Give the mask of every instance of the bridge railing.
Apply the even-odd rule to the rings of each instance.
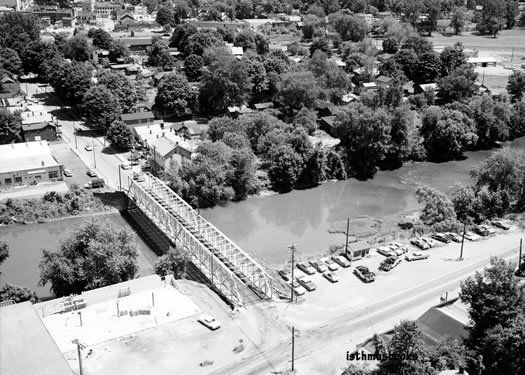
[[[259,294],[272,298],[271,278],[249,255],[245,253],[216,228],[201,217],[185,202],[162,182],[154,177],[148,174],[145,181],[141,183],[132,180],[128,193],[135,202],[175,244],[183,245],[192,256],[192,260],[196,265],[229,300],[237,304],[244,304],[248,295],[247,285],[258,290]]]

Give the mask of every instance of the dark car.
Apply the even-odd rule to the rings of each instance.
[[[374,282],[375,278],[375,273],[371,272],[366,266],[357,266],[354,270],[354,274],[362,281],[366,283]]]
[[[311,266],[305,263],[298,263],[297,266],[298,270],[299,269],[308,275],[312,275],[316,273],[316,269]]]
[[[291,279],[291,275],[290,271],[286,270],[279,270],[278,273],[281,278],[285,281],[290,281]]]
[[[437,240],[441,242],[448,243],[452,242],[451,241],[449,237],[444,233],[435,233],[431,235],[432,238]]]
[[[387,272],[391,270],[395,267],[401,262],[401,258],[400,258],[396,256],[392,256],[387,258],[379,265],[379,270],[382,270]]]
[[[445,233],[451,241],[458,242],[462,242],[462,236],[456,233],[452,232],[449,232]]]
[[[511,228],[510,224],[509,224],[506,222],[499,220],[495,220],[491,222],[492,225],[496,227],[501,229],[508,230]]]

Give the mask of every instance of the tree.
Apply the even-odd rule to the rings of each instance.
[[[448,220],[455,220],[456,218],[453,204],[448,196],[428,186],[420,186],[416,191],[417,198],[419,203],[424,205],[421,214],[421,220],[427,225],[433,225],[440,222]]]
[[[69,102],[75,104],[80,104],[85,94],[91,86],[92,82],[92,66],[84,63],[74,62],[71,64],[63,60],[55,60],[50,62],[51,64],[46,67],[49,71],[49,75],[50,83],[57,95]]]
[[[464,27],[466,23],[467,19],[467,9],[463,7],[456,7],[451,17],[450,26],[451,27],[453,28],[456,35],[460,34]]]
[[[400,324],[395,326],[393,335],[388,345],[387,353],[391,355],[387,359],[380,362],[378,371],[378,375],[398,375],[409,374],[434,375],[436,372],[430,365],[427,359],[428,353],[424,346],[422,333],[414,321],[402,320]],[[405,358],[400,360],[397,358]]]
[[[21,74],[22,70],[22,62],[18,54],[15,50],[8,48],[0,48],[0,69],[3,69],[13,74]]]
[[[195,109],[196,105],[196,95],[195,93],[184,76],[172,73],[166,76],[160,81],[155,99],[155,107],[160,111],[178,117],[183,117],[191,115]]]
[[[480,358],[484,369],[482,373],[490,375],[503,374],[519,374],[523,372],[523,356],[509,357],[505,360],[501,357],[496,357],[506,350],[513,351],[523,349],[524,342],[523,329],[523,310],[525,306],[525,295],[519,281],[514,275],[516,265],[506,262],[500,258],[491,258],[491,267],[485,268],[483,273],[479,272],[461,283],[460,299],[467,305],[471,323],[468,328],[469,335],[465,342],[467,348],[470,352],[471,358]],[[476,373],[479,369],[479,365],[471,360],[469,364],[469,373]]]
[[[401,106],[392,110],[392,114],[390,136],[391,142],[391,146],[388,151],[385,160],[386,163],[394,166],[400,166],[403,161],[407,160],[411,151],[412,147],[410,139],[413,127],[414,127],[414,114],[408,106]]]
[[[440,98],[443,102],[448,103],[455,101],[461,101],[472,97],[478,92],[478,86],[476,82],[477,74],[474,69],[470,64],[465,64],[455,69],[449,74],[438,80],[437,84]]]
[[[116,120],[112,123],[109,128],[106,135],[108,142],[118,150],[121,151],[128,151],[133,147],[134,143],[134,136],[132,132],[126,124],[121,121]]]
[[[187,250],[183,248],[170,248],[168,252],[157,259],[154,265],[154,269],[156,274],[160,276],[165,276],[171,274],[177,279],[183,279],[186,275],[187,267],[190,260],[190,256]]]
[[[441,62],[439,56],[433,52],[428,53],[424,53],[418,56],[418,59],[414,68],[413,77],[414,82],[419,84],[422,83],[426,83],[435,82],[439,76],[441,71]]]
[[[343,11],[339,11],[341,12],[334,13],[330,15],[329,20],[335,30],[341,37],[342,41],[349,41],[358,42],[362,40],[366,37],[368,30],[365,20],[356,16],[347,14]]]
[[[119,60],[117,59],[122,59],[126,60],[130,57],[131,53],[129,47],[119,40],[115,40],[110,46],[108,50],[109,54],[108,57],[111,62],[115,63]]]
[[[214,32],[198,31],[200,32],[195,33],[188,37],[187,41],[182,51],[186,57],[191,54],[196,54],[202,57],[204,50],[210,47],[223,45],[223,41],[218,33]]]
[[[413,50],[407,49],[401,49],[395,54],[394,59],[395,63],[401,68],[404,74],[408,79],[413,81],[415,77],[415,68],[418,63],[418,56]]]
[[[5,109],[0,109],[0,144],[18,143],[22,141],[21,126],[21,118],[19,113],[12,113]]]
[[[384,161],[390,142],[390,117],[384,109],[373,110],[360,104],[355,104],[345,107],[342,113],[338,114],[335,121],[335,130],[337,137],[341,140],[340,144],[346,153],[348,162],[358,178],[367,178],[374,175],[380,162]]]
[[[255,36],[255,40],[256,50],[257,54],[262,55],[267,54],[269,51],[269,46],[268,39],[263,35],[259,33],[258,32]]]
[[[250,30],[243,30],[238,33],[237,34],[234,39],[234,46],[241,47],[242,47],[244,51],[250,50],[248,49],[254,50],[256,49],[255,36],[254,32]]]
[[[189,23],[182,23],[175,26],[170,41],[170,47],[174,47],[179,49],[179,51],[184,51],[188,42],[189,37],[198,32],[198,30],[193,24]]]
[[[220,114],[224,112],[228,106],[242,105],[245,101],[250,88],[250,80],[246,64],[230,56],[227,58],[223,58],[212,63],[209,68],[203,73],[202,82],[199,93],[201,109],[204,113],[211,114]]]
[[[298,111],[293,120],[293,125],[296,127],[303,127],[311,136],[317,129],[317,115],[315,111],[309,108],[303,107]]]
[[[97,129],[107,130],[115,119],[120,115],[122,110],[120,106],[119,102],[107,87],[103,85],[96,85],[89,89],[83,97],[82,112],[90,126]]]
[[[491,146],[497,141],[503,141],[509,138],[510,108],[507,103],[494,100],[493,98],[487,95],[475,97],[469,101],[469,109],[471,112],[470,116],[475,122],[479,139],[478,142],[479,145]]]
[[[520,14],[519,5],[518,7],[518,2],[513,0],[509,0],[505,2],[506,6],[505,12],[506,26],[507,29],[512,29],[516,23],[516,19]]]
[[[475,217],[474,211],[474,207],[476,199],[476,191],[472,185],[468,185],[456,184],[452,190],[451,194],[451,198],[457,218],[460,222],[465,222],[469,219]]]
[[[43,74],[43,70],[42,68],[45,62],[48,62],[58,58],[60,54],[55,44],[47,43],[39,40],[31,42],[27,45],[26,45],[24,50],[20,56],[22,61],[23,67],[25,72],[33,72],[39,74],[40,78],[46,80],[47,76],[46,78]]]
[[[313,108],[320,92],[319,88],[312,73],[308,71],[299,71],[297,72],[291,72],[283,75],[279,93],[279,100],[286,112],[293,113],[304,107],[309,108]]]
[[[382,45],[383,52],[389,54],[395,54],[399,49],[399,44],[397,40],[392,38],[387,38],[383,40]]]
[[[432,44],[429,40],[419,36],[409,36],[404,42],[401,47],[401,49],[406,49],[413,50],[417,55],[421,55],[433,52],[432,51]]]
[[[422,120],[421,133],[424,139],[423,143],[431,160],[440,161],[452,160],[461,156],[465,148],[475,146],[477,139],[476,130],[472,120],[462,112],[454,110],[442,110],[438,107],[431,106],[424,111]]]
[[[198,55],[192,54],[187,57],[184,61],[184,69],[186,75],[190,81],[194,81],[199,79],[202,73],[202,69],[204,65],[204,61],[202,57]]]
[[[40,30],[36,16],[30,13],[14,12],[4,12],[0,17],[0,46],[14,49],[17,53],[21,54],[30,43],[40,40]]]
[[[5,260],[9,257],[9,245],[7,241],[1,240],[0,241],[0,265],[2,265]]]
[[[268,175],[273,186],[277,190],[288,191],[294,188],[296,182],[297,182],[304,167],[304,160],[289,144],[282,144],[274,147],[269,151],[269,160],[270,166],[268,170]]]
[[[129,231],[110,222],[93,219],[82,224],[76,229],[68,233],[67,237],[59,242],[59,247],[55,250],[44,249],[42,258],[39,265],[40,271],[40,285],[50,284],[52,292],[58,297],[81,293],[81,292],[129,280],[134,277],[137,271],[137,260],[138,254],[133,235]]]
[[[182,20],[188,18],[188,14],[189,14],[191,10],[189,4],[184,0],[178,0],[174,5],[173,9],[172,9],[174,21],[174,24],[171,25],[174,26],[181,23]]]
[[[0,302],[9,301],[13,301],[14,303],[18,303],[28,301],[34,304],[37,300],[37,296],[36,293],[28,288],[24,287],[15,286],[10,284],[4,284],[0,289]]]
[[[524,95],[525,91],[525,73],[521,71],[516,70],[508,77],[507,90],[513,101],[521,101]]]
[[[174,62],[169,50],[168,46],[165,42],[158,38],[154,38],[148,54],[147,66],[154,66],[159,67],[170,70],[173,68]]]
[[[510,123],[510,137],[513,138],[520,137],[525,135],[525,102],[518,102],[513,105],[511,114]]]
[[[312,56],[317,51],[321,51],[329,55],[331,54],[331,50],[327,39],[323,37],[321,38],[315,38],[310,46],[310,55]]]
[[[130,113],[135,107],[139,98],[136,90],[132,82],[125,76],[119,73],[106,70],[102,70],[97,76],[98,84],[103,85],[108,89],[119,103],[123,113]]]
[[[462,369],[466,368],[466,362],[464,356],[465,348],[462,342],[458,339],[445,335],[430,352],[430,360],[432,367],[439,371]]]
[[[168,25],[173,26],[175,23],[174,15],[170,9],[166,7],[161,7],[157,12],[156,18],[156,22],[162,26],[164,26]]]
[[[446,46],[440,54],[441,65],[442,71],[442,76],[446,76],[450,74],[456,69],[463,65],[467,63],[466,55],[463,52],[463,45],[459,42],[458,42],[452,46]]]
[[[82,35],[76,35],[71,38],[66,42],[62,48],[62,52],[65,57],[76,61],[83,62],[89,60],[89,48],[86,37]]]
[[[93,33],[92,40],[94,46],[99,48],[109,50],[113,43],[113,39],[109,33],[102,29],[96,29]]]

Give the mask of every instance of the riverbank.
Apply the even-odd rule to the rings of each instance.
[[[61,219],[69,217],[75,217],[84,214],[91,214],[101,212],[111,211],[112,209],[104,204],[99,198],[95,197],[91,191],[87,191],[76,186],[73,186],[70,192],[63,193],[51,192],[46,193],[42,198],[24,198],[14,199],[10,198],[0,202],[0,224],[8,225],[11,224],[20,224],[41,223],[56,219]]]

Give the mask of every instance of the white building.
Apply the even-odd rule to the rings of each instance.
[[[151,153],[151,159],[150,159],[152,167],[157,170],[167,170],[170,166],[175,168],[181,165],[184,159],[191,160],[192,154],[195,148],[181,137],[175,136],[163,136],[153,142],[150,147]]]
[[[56,181],[62,179],[62,165],[54,158],[48,145],[47,141],[36,141],[32,142],[0,145],[0,188],[7,188],[38,183],[48,181]]]

